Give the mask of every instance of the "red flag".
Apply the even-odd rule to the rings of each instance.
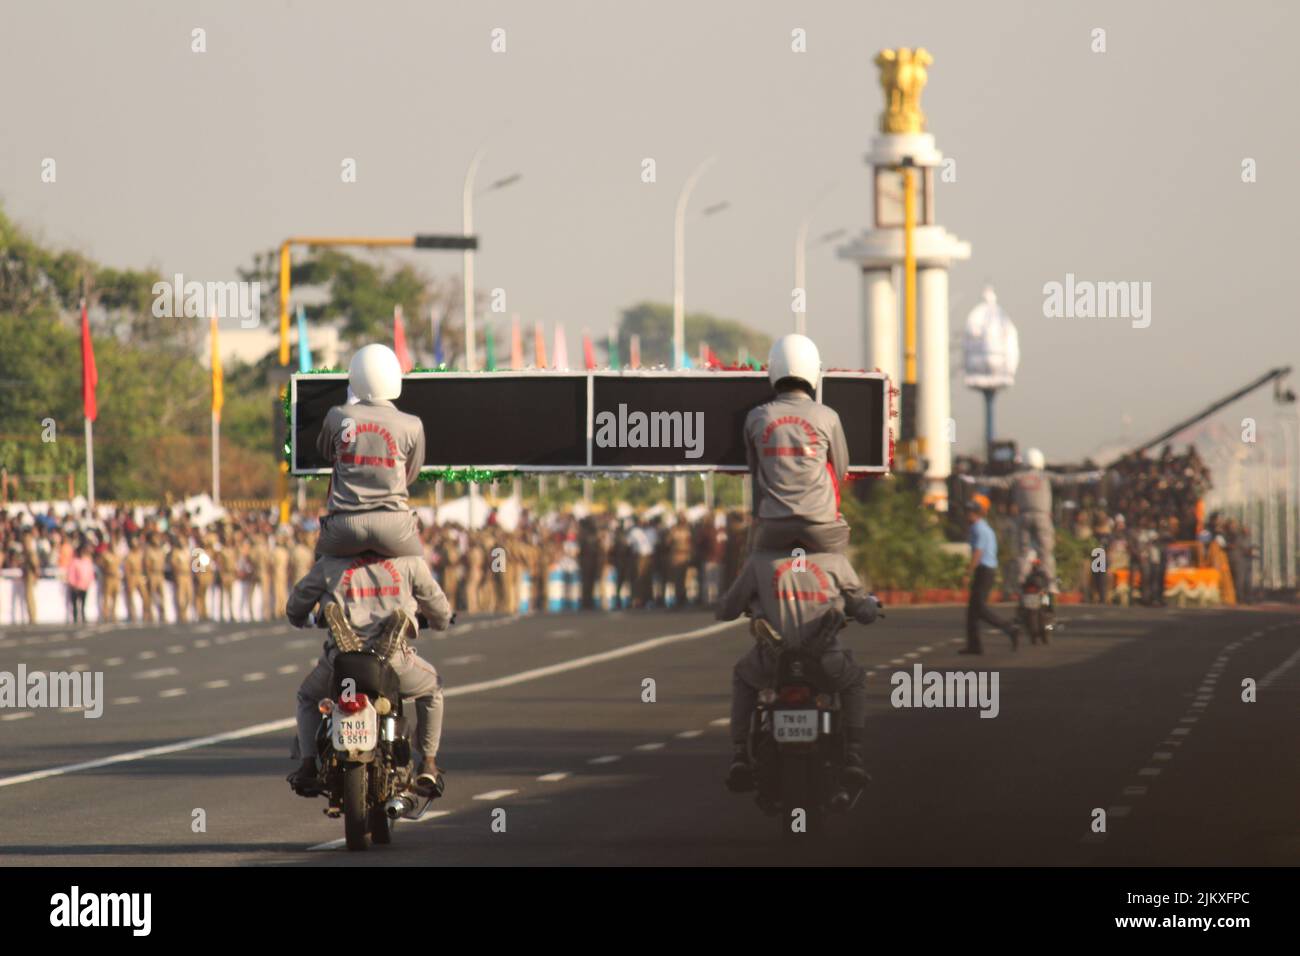
[[[593,345],[589,335],[584,329],[583,338],[584,361],[586,370],[594,370],[596,367],[596,363]]]
[[[82,377],[84,418],[92,422],[97,419],[97,410],[96,389],[98,381],[97,371],[90,332],[86,300],[82,298],[81,303],[81,340],[83,373]]]
[[[723,362],[706,343],[703,347],[703,357],[704,363],[706,368],[723,368]]]
[[[394,351],[397,355],[403,374],[409,372],[413,366],[408,351],[402,315],[402,308],[399,303],[394,310]]]

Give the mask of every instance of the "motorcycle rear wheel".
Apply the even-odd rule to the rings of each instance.
[[[790,838],[802,837],[807,839],[820,833],[822,816],[817,794],[816,779],[817,760],[814,754],[795,756],[784,752],[780,757],[780,786],[782,813],[777,817],[783,837]],[[802,832],[794,829],[795,809],[802,810],[804,815]]]
[[[367,830],[367,767],[363,764],[347,766],[344,770],[343,789],[343,811],[346,847],[351,851],[359,851],[368,849]]]

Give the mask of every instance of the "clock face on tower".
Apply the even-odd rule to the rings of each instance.
[[[875,224],[877,228],[904,227],[904,172],[902,168],[876,167],[875,172],[874,194]],[[915,196],[915,225],[923,225],[931,222],[928,206],[927,171],[917,167],[913,172],[913,189]]]

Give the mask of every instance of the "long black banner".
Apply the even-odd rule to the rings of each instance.
[[[402,395],[394,404],[423,420],[426,436],[426,469],[483,469],[534,472],[638,472],[743,471],[747,468],[741,427],[749,410],[772,396],[765,372],[628,371],[559,372],[415,373],[405,376]],[[882,373],[835,372],[824,375],[820,399],[839,413],[846,435],[852,473],[885,473],[889,468],[888,381]],[[347,377],[344,373],[296,374],[291,381],[291,472],[300,475],[328,473],[329,468],[315,446],[327,410],[346,401]]]

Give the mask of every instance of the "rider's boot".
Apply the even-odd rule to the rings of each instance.
[[[425,796],[435,799],[444,795],[445,787],[442,771],[437,766],[434,758],[426,757],[422,760],[421,769],[415,780],[415,785],[418,792]]]
[[[393,612],[386,621],[383,630],[372,646],[375,653],[384,660],[389,660],[402,650],[408,640],[414,636],[414,623],[406,613],[399,610]]]
[[[321,791],[321,782],[318,775],[315,757],[304,757],[299,768],[289,775],[287,779],[296,794],[306,797],[314,797],[319,795]]]
[[[346,653],[353,653],[363,650],[364,642],[355,631],[349,621],[343,606],[332,601],[325,605],[323,611],[328,627],[329,633],[339,651]]]
[[[742,746],[737,746],[734,751],[732,759],[725,782],[727,788],[733,792],[739,793],[751,791],[754,787],[753,770],[746,747]]]
[[[864,787],[870,782],[870,777],[865,768],[862,738],[864,731],[859,728],[848,728],[848,739],[845,751],[845,762],[841,775],[841,782],[847,789],[854,790]]]

